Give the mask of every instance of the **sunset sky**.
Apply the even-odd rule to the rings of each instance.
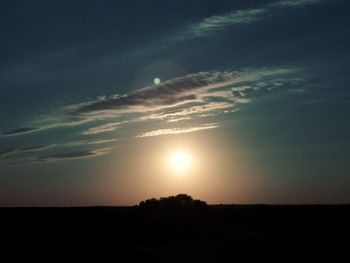
[[[319,0],[228,1],[221,0],[81,1],[13,0],[0,2],[0,206],[74,206],[97,205],[133,205],[147,198],[185,193],[209,203],[350,203],[350,34],[349,1]]]

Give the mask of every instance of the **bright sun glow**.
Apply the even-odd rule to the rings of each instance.
[[[172,153],[169,158],[169,165],[172,171],[179,173],[181,173],[185,172],[189,170],[191,166],[191,157],[188,152],[182,151],[177,151],[173,153]]]

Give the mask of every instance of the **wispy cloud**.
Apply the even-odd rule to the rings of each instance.
[[[37,161],[54,161],[68,159],[76,159],[92,157],[99,156],[105,154],[109,152],[110,148],[101,148],[103,149],[91,150],[86,150],[71,152],[56,153],[54,154],[46,155],[38,157]]]
[[[316,4],[322,1],[320,0],[281,0],[283,1],[278,1],[265,5],[260,8],[246,9],[235,10],[229,13],[225,14],[211,16],[204,19],[196,23],[189,25],[187,29],[183,32],[171,38],[179,40],[190,39],[200,37],[206,37],[211,35],[216,32],[221,31],[233,25],[246,24],[252,23],[261,20],[266,17],[273,9],[278,8],[283,8],[300,7],[311,4]]]
[[[61,151],[44,155],[29,156],[22,158],[15,158],[9,159],[1,164],[12,166],[17,166],[42,163],[73,159],[90,158],[100,156],[108,153],[117,146],[112,146],[110,147],[101,148],[95,149],[87,149],[70,151],[64,150],[66,151]],[[109,143],[117,141],[114,139],[105,139],[107,140],[83,141],[79,141],[57,145],[55,146],[60,146],[64,148],[68,146],[72,147],[76,147]],[[18,150],[14,150],[13,153],[18,153]]]
[[[47,149],[56,145],[33,145],[31,146],[26,146],[18,148],[14,147],[2,149],[0,151],[0,157],[5,156],[12,155],[29,152],[39,151]]]
[[[270,4],[270,7],[275,7],[273,6],[280,7],[295,7],[307,5],[312,4],[316,4],[321,2],[321,0],[282,0],[284,1],[280,1]]]
[[[189,120],[192,118],[188,117],[183,117],[179,118],[172,118],[166,121],[169,123],[174,122],[178,122],[184,120]]]
[[[33,158],[26,158],[28,159],[24,159],[16,160],[12,161],[6,164],[8,166],[12,166],[16,167],[17,166],[21,166],[31,164],[38,163],[39,161]]]
[[[44,151],[50,148],[58,148],[75,147],[80,148],[84,146],[103,144],[109,144],[118,140],[116,139],[101,139],[97,140],[83,140],[64,143],[60,143],[48,145],[26,146],[19,148],[14,148],[16,147],[1,149],[0,152],[0,157],[11,155],[15,155],[14,160],[18,158],[16,155],[26,153],[30,153],[35,152]],[[27,157],[21,160],[21,159],[11,163],[12,165],[17,164],[25,163],[26,164],[45,160],[49,155],[38,157]],[[77,150],[72,153],[80,153],[86,151],[81,151]],[[101,150],[98,150],[93,153],[101,152]],[[88,151],[92,154],[90,155],[93,156],[92,151]]]
[[[2,133],[2,135],[7,136],[23,134],[29,133],[34,131],[38,130],[38,128],[28,127],[24,127],[22,128],[18,128],[6,131]]]
[[[218,125],[210,124],[209,125],[193,127],[183,128],[177,128],[165,129],[161,129],[145,132],[140,134],[135,137],[139,138],[150,137],[156,136],[167,135],[172,135],[179,134],[188,133],[205,130],[209,129],[213,129],[219,127]]]
[[[102,144],[109,143],[117,141],[117,139],[101,139],[99,140],[95,140],[89,141],[83,140],[77,141],[66,143],[62,146],[74,146],[91,145]]]
[[[17,149],[18,152],[23,152],[38,151],[50,148],[51,147],[56,146],[54,145],[36,145],[32,146],[27,146]]]
[[[179,39],[206,36],[216,31],[224,29],[226,27],[236,24],[241,24],[250,23],[259,20],[263,14],[267,13],[267,9],[249,9],[247,10],[238,10],[228,14],[224,15],[218,15],[209,17],[200,22],[196,24],[192,24],[187,31],[177,37]]]
[[[229,108],[233,107],[233,103],[225,102],[212,102],[212,103],[197,105],[179,109],[171,110],[165,112],[155,113],[150,115],[144,116],[140,119],[145,120],[161,120],[169,118],[185,116],[190,115],[197,114],[205,112],[217,110]],[[169,119],[171,123],[171,120],[174,122],[174,119]],[[177,119],[178,122],[181,119]],[[184,117],[181,118],[184,119]]]
[[[15,152],[16,149],[14,148],[3,148],[5,149],[0,149],[0,157],[10,154],[14,152]]]
[[[115,131],[121,123],[119,122],[115,122],[113,123],[109,123],[101,125],[96,127],[90,128],[86,131],[81,134],[85,135],[89,135],[103,133],[108,132]]]

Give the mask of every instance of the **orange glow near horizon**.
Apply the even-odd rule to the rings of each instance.
[[[224,136],[217,137],[209,133],[202,133],[152,137],[130,143],[127,148],[118,148],[114,153],[107,155],[105,163],[108,167],[108,173],[104,165],[101,170],[93,173],[107,178],[106,184],[94,186],[98,188],[101,199],[117,205],[134,205],[145,199],[165,197],[182,193],[188,194],[197,199],[203,200],[210,204],[223,203],[248,203],[256,197],[255,186],[261,184],[258,178],[249,176],[256,173],[254,164],[251,159],[247,158],[243,149],[238,140],[228,143]]]

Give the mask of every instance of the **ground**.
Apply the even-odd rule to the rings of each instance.
[[[19,259],[43,261],[67,260],[105,262],[297,262],[306,260],[313,262],[326,259],[335,262],[346,255],[347,243],[342,241],[349,237],[350,206],[294,206],[250,205],[218,205],[195,209],[184,209],[170,210],[157,208],[152,210],[144,209],[140,206],[130,207],[53,208],[0,208],[0,217],[3,223],[2,240],[5,244],[2,255],[8,253],[12,258],[9,262]]]

